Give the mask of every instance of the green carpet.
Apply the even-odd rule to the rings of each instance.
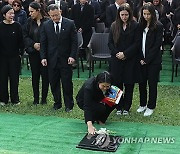
[[[0,154],[7,154],[73,154],[96,153],[104,153],[100,152],[78,149],[77,150],[76,146],[86,133],[86,126],[82,120],[70,119],[65,119],[51,116],[45,117],[41,116],[27,115],[10,114],[0,113]],[[126,142],[122,143],[116,152],[118,154],[179,154],[180,146],[180,135],[179,137],[180,127],[178,126],[165,126],[150,124],[133,123],[123,122],[108,122],[104,127],[114,132],[114,135],[119,135],[127,138]],[[150,139],[156,138],[153,142],[149,142],[145,143],[141,142],[144,137]],[[127,141],[130,138],[138,138],[139,143],[134,143]],[[101,128],[103,126],[95,125],[97,129]],[[166,143],[168,137],[171,143]]]
[[[162,85],[176,85],[180,86],[180,69],[178,69],[178,76],[176,77],[174,77],[174,82],[171,82],[172,64],[171,66],[172,61],[171,57],[170,52],[168,49],[168,47],[165,48],[168,50],[164,51],[164,53],[162,59],[162,70],[160,74],[160,80],[159,84]],[[77,69],[74,69],[73,74],[73,79],[84,80],[88,78],[89,76],[89,71],[87,69],[85,61],[84,64],[85,70],[83,73],[80,65],[80,78],[77,78]],[[95,71],[91,74],[94,75],[98,74],[98,73],[108,69],[107,63],[106,65],[105,62],[102,62],[102,65],[100,69],[99,64],[99,63],[98,61],[95,65]],[[22,73],[21,77],[30,77],[31,75],[31,73],[29,69],[28,71],[26,65],[23,65]]]

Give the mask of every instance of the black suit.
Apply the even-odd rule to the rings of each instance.
[[[71,14],[71,19],[74,20],[75,24],[77,28],[77,29],[82,28],[83,44],[83,48],[86,48],[90,40],[92,33],[92,28],[94,24],[94,10],[93,6],[92,6],[87,3],[85,3],[82,12],[81,10],[81,6],[80,4],[76,4],[72,7]]]
[[[108,6],[106,12],[106,19],[107,27],[110,28],[111,24],[115,21],[117,12],[117,8],[115,4]]]
[[[174,14],[174,12],[180,5],[180,1],[178,0],[172,0],[171,8],[171,12],[173,12]]]
[[[75,27],[74,22],[68,19],[63,17],[62,20],[60,33],[56,35],[55,31],[54,24],[52,20],[50,20],[44,23],[42,28],[41,35],[41,49],[40,53],[41,55],[41,59],[47,59],[49,75],[49,77],[51,88],[52,93],[54,97],[55,104],[53,104],[59,108],[60,106],[61,108],[61,97],[60,84],[60,80],[61,80],[63,91],[65,106],[67,108],[68,108],[72,109],[74,104],[73,101],[73,93],[72,74],[72,70],[71,65],[68,64],[68,58],[71,57],[75,59],[77,50],[77,33]]]
[[[142,75],[143,79],[143,82],[139,84],[140,98],[140,106],[146,106],[146,103],[148,108],[153,109],[156,107],[157,91],[157,83],[159,79],[159,73],[161,69],[162,55],[160,48],[162,44],[163,36],[163,26],[159,21],[155,30],[149,30],[146,36],[145,51],[145,57],[143,56],[143,52],[141,52],[141,58],[140,58],[142,61],[143,59],[146,64],[141,66]],[[147,104],[147,90],[146,86],[148,81],[149,89],[149,99]],[[143,34],[143,29],[142,31],[142,36]]]

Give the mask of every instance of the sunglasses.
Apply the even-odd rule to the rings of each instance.
[[[16,7],[20,7],[20,5],[19,4],[15,4],[12,6]]]

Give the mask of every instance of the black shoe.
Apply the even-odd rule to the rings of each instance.
[[[60,103],[54,103],[53,109],[56,110],[60,109],[62,106]]]
[[[20,105],[20,104],[19,100],[18,102],[12,102],[12,105]]]
[[[19,99],[17,100],[13,100],[11,101],[12,105],[19,105],[20,103]]]
[[[46,100],[41,100],[41,104],[43,105],[48,103],[47,102]]]
[[[33,101],[33,105],[35,105],[39,104],[39,101],[35,100]]]
[[[65,108],[65,112],[71,112],[72,110],[73,109],[67,108]]]

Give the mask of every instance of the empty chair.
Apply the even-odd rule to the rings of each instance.
[[[89,61],[90,66],[89,67],[89,77],[91,77],[91,70],[94,71],[94,61],[109,61],[111,57],[110,51],[108,45],[108,41],[109,33],[93,33],[93,35],[92,36],[88,47],[89,47],[90,54]]]
[[[180,36],[177,36],[177,37],[172,50],[172,77],[171,81],[173,82],[174,74],[174,66],[176,66],[176,75],[177,77],[177,72],[178,64],[180,64]]]

